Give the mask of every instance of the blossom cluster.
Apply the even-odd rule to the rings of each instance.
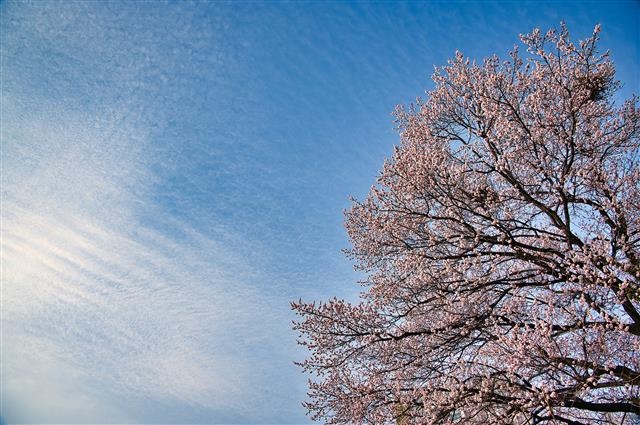
[[[639,418],[640,406],[640,118],[635,97],[617,106],[612,97],[618,86],[609,54],[597,52],[599,26],[591,37],[574,45],[564,25],[559,30],[520,36],[527,52],[515,48],[504,62],[494,55],[478,65],[459,53],[434,75],[435,88],[424,100],[395,112],[402,140],[366,199],[347,211],[346,227],[353,245],[350,254],[369,278],[358,305],[335,299],[324,303],[292,303],[303,319],[293,325],[311,356],[300,365],[313,376],[307,406],[313,417],[334,424],[359,423],[435,424],[444,423],[495,424],[534,423],[630,423]]]

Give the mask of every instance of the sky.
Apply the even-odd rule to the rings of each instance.
[[[291,328],[291,300],[358,299],[360,278],[342,251],[350,246],[343,227],[343,211],[350,206],[349,196],[363,199],[398,140],[391,113],[397,104],[408,104],[432,88],[431,73],[459,51],[478,60],[494,53],[503,56],[532,28],[550,29],[565,20],[574,39],[587,38],[597,23],[602,24],[601,49],[610,50],[623,86],[619,100],[640,92],[640,3],[636,1],[580,2],[326,2],[50,1],[0,1],[0,132],[1,152],[0,423],[288,424],[309,422],[301,403],[306,397],[306,378],[294,363],[306,357]]]

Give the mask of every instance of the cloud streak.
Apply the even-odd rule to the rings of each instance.
[[[115,422],[145,421],[153,416],[147,405],[163,404],[197,412],[184,416],[189,421],[211,421],[274,420],[282,411],[267,412],[275,397],[255,389],[268,385],[264,380],[273,379],[283,364],[263,365],[260,352],[290,338],[286,309],[273,310],[274,304],[284,304],[286,300],[255,283],[266,278],[245,259],[252,247],[241,244],[229,230],[221,228],[204,235],[187,224],[157,210],[153,228],[141,221],[140,207],[154,208],[146,198],[150,179],[149,159],[138,154],[140,128],[117,127],[119,132],[91,131],[91,123],[58,109],[55,123],[37,115],[32,126],[11,125],[3,127],[3,161],[7,170],[3,175],[1,260],[2,264],[3,414],[8,422],[101,422],[110,417]],[[4,111],[12,110],[3,98]]]
[[[192,96],[204,84],[220,106],[229,96],[225,81],[234,66],[235,49],[226,42],[224,13],[197,21],[197,10],[179,5],[161,11],[127,6],[111,8],[110,3],[88,4],[39,2],[2,4],[3,87],[1,99],[2,211],[0,254],[2,269],[2,367],[1,416],[6,423],[123,423],[300,422],[305,417],[299,403],[304,394],[303,381],[291,362],[297,356],[287,303],[291,297],[261,265],[268,256],[265,247],[228,227],[233,218],[213,215],[206,210],[234,196],[207,188],[217,184],[247,186],[234,163],[223,158],[239,136],[228,113],[222,112],[204,127],[203,104],[211,99]],[[175,17],[192,26],[185,33],[162,31]],[[194,224],[189,216],[209,214]]]

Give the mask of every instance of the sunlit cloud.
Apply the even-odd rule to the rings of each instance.
[[[1,258],[3,269],[3,359],[3,414],[6,420],[28,422],[50,421],[52,416],[63,422],[103,421],[106,416],[117,422],[138,419],[135,405],[153,400],[190,406],[206,413],[225,410],[227,417],[245,418],[269,400],[254,391],[263,374],[258,372],[259,360],[246,354],[247,347],[264,345],[265,339],[275,339],[286,328],[287,318],[273,318],[273,296],[253,284],[260,273],[248,264],[239,250],[248,247],[226,245],[159,211],[156,220],[163,220],[171,232],[154,229],[139,222],[139,206],[151,207],[144,198],[149,179],[146,158],[136,154],[136,131],[120,131],[117,137],[130,137],[124,140],[105,139],[104,133],[95,133],[78,117],[58,115],[58,122],[36,121],[32,127],[10,126],[4,129],[4,159],[8,158],[3,191]],[[263,325],[276,319],[284,325],[272,331]],[[81,401],[85,411],[74,409]],[[113,148],[129,144],[130,150]],[[122,400],[135,401],[122,407]],[[38,164],[27,169],[27,162]],[[233,239],[228,233],[220,238]]]

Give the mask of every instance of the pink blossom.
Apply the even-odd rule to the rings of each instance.
[[[559,30],[520,36],[528,55],[514,49],[506,62],[492,56],[479,65],[457,52],[447,66],[435,70],[435,88],[424,101],[395,110],[401,141],[366,200],[354,203],[346,217],[346,227],[354,248],[348,253],[368,275],[367,289],[358,305],[336,300],[318,304],[299,302],[291,304],[302,319],[293,325],[311,355],[300,365],[313,376],[307,406],[313,418],[332,424],[363,423],[434,424],[438,423],[499,424],[530,423],[632,423],[640,410],[640,115],[634,98],[617,107],[611,97],[618,86],[610,56],[597,52],[599,25],[591,37],[574,45],[564,24]]]

